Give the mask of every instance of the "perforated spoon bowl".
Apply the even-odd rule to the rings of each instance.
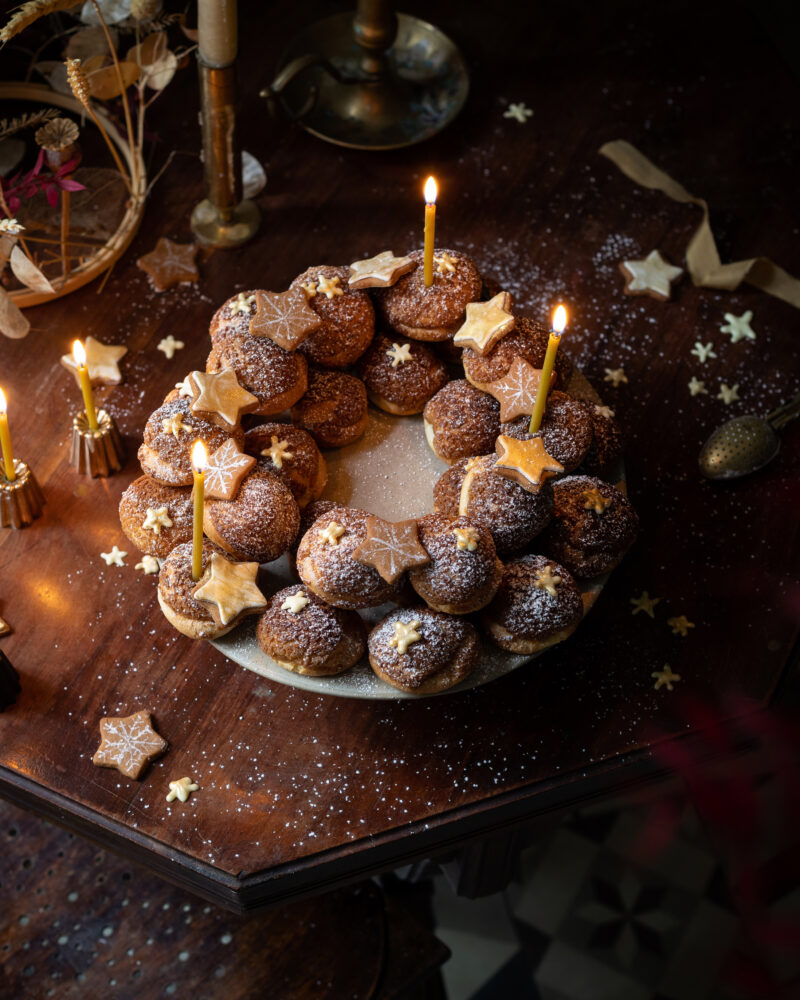
[[[775,458],[781,448],[777,432],[800,415],[800,393],[793,399],[772,411],[765,417],[750,415],[733,418],[715,430],[702,447],[699,458],[700,470],[705,477],[714,480],[726,480],[738,478],[759,470]]]

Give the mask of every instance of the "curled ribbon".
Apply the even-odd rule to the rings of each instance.
[[[604,144],[599,151],[633,181],[645,187],[663,192],[675,201],[701,206],[704,217],[690,240],[686,253],[687,268],[694,285],[733,291],[744,281],[800,309],[800,282],[767,258],[761,257],[722,264],[710,225],[708,205],[705,200],[692,195],[682,186],[661,170],[632,145],[622,139]]]

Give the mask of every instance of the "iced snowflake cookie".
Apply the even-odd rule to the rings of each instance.
[[[375,674],[391,686],[403,691],[420,695],[433,694],[458,684],[472,672],[478,661],[480,647],[477,631],[464,619],[423,607],[395,610],[382,619],[371,631],[368,638],[369,661]]]
[[[282,667],[296,673],[313,676],[328,676],[341,673],[354,665],[362,656],[366,647],[366,627],[356,612],[333,607],[322,600],[310,589],[301,584],[284,588],[273,595],[258,622],[256,636],[259,647]]]
[[[577,627],[583,616],[583,602],[579,589],[568,571],[557,563],[542,556],[528,555],[507,561],[496,596],[482,614],[481,619],[487,634],[501,649],[520,654],[531,655],[568,637]]]
[[[159,758],[166,750],[169,744],[153,729],[151,712],[143,710],[126,717],[105,717],[100,722],[101,743],[92,759],[92,763],[101,767],[114,768],[125,776],[135,780],[140,779],[151,762]]]

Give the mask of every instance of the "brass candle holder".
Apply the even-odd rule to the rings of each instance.
[[[15,479],[11,481],[0,471],[0,526],[18,529],[26,526],[42,514],[42,509],[46,501],[33,473],[24,462],[14,458]]]
[[[82,411],[74,417],[73,422],[70,462],[80,474],[87,474],[93,477],[105,477],[123,469],[125,454],[124,444],[114,421],[109,413],[103,409],[97,412],[98,429],[94,430],[90,427],[85,411]]]

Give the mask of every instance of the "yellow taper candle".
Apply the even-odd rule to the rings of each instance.
[[[207,463],[207,451],[203,442],[199,440],[193,444],[191,455],[194,485],[193,496],[194,506],[193,539],[192,575],[194,581],[198,581],[202,575],[203,524],[204,510],[204,488],[205,470]]]
[[[0,388],[0,446],[2,450],[2,455],[6,479],[10,482],[14,481],[16,477],[14,469],[14,462],[7,416],[7,406],[5,394]]]
[[[99,428],[93,397],[91,382],[88,369],[86,365],[86,355],[84,347],[80,340],[76,340],[73,345],[73,357],[77,365],[78,376],[83,396],[86,415],[90,430],[95,431]]]
[[[529,426],[529,433],[535,433],[539,431],[545,410],[551,377],[561,337],[567,321],[567,314],[563,305],[559,305],[555,311],[553,318],[553,322],[539,383],[533,411]]]
[[[433,263],[435,240],[435,228],[436,200],[438,191],[435,179],[430,175],[425,184],[424,191],[425,203],[424,248],[424,287],[430,287],[433,283]]]

